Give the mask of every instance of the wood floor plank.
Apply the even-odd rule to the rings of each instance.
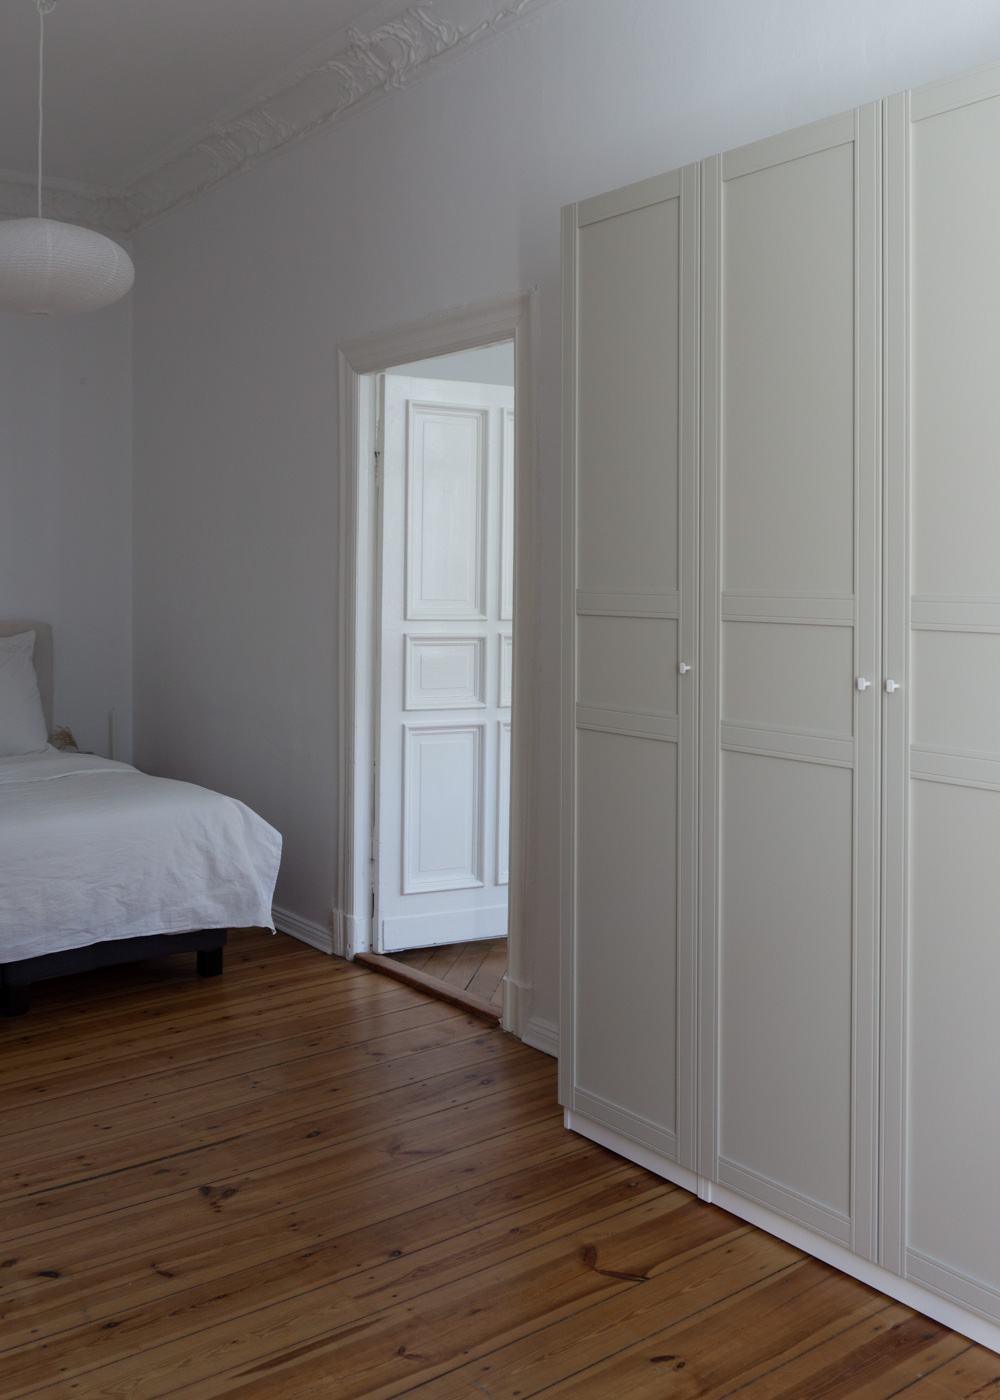
[[[1000,1357],[981,1346],[967,1346],[964,1351],[934,1373],[933,1382],[956,1400],[992,1400],[1000,1395]]]
[[[201,1194],[129,1206],[104,1218],[105,1230],[97,1235],[90,1220],[14,1243],[15,1254],[4,1260],[6,1306],[25,1319],[31,1309],[62,1305],[70,1297],[79,1302],[84,1284],[88,1298],[102,1286],[113,1287],[115,1278],[128,1276],[128,1297],[161,1296],[161,1269],[175,1274],[183,1259],[238,1247],[261,1232],[271,1237],[268,1248],[280,1253],[296,1249],[301,1241],[322,1240],[378,1220],[391,1220],[406,1212],[480,1188],[494,1189],[500,1198],[517,1189],[517,1173],[538,1170],[560,1174],[580,1149],[553,1121],[506,1134],[502,1140],[468,1145],[432,1162],[405,1162],[389,1172],[351,1184],[325,1174],[306,1179],[285,1169],[251,1174],[234,1195],[218,1194],[206,1211]],[[35,1289],[36,1298],[21,1306],[13,1294],[18,1286]],[[597,1176],[607,1168],[603,1149],[591,1148]]]
[[[432,947],[418,949],[406,950],[390,954],[394,959],[406,965],[422,969],[434,952]]]
[[[553,1319],[540,1312],[537,1325],[513,1340],[482,1348],[477,1358],[468,1360],[458,1352],[457,1363],[429,1381],[422,1380],[415,1391],[422,1399],[451,1400],[477,1393],[484,1384],[493,1396],[534,1395],[618,1351],[649,1330],[669,1324],[680,1325],[728,1299],[797,1268],[803,1257],[787,1246],[705,1206],[692,1201],[688,1214],[688,1249],[681,1248],[666,1264],[646,1270],[646,1277],[608,1297],[586,1300],[585,1306]],[[722,1220],[700,1237],[701,1212]],[[605,1261],[599,1253],[595,1265],[604,1269]],[[628,1393],[609,1390],[607,1395]]]
[[[446,997],[456,992],[472,1010],[494,1008],[498,1016],[502,1011],[503,1001],[502,986],[507,964],[507,938],[502,938],[392,953],[375,961],[368,960],[367,965],[392,973],[392,966],[423,974],[411,984],[435,994]]]
[[[490,950],[480,963],[474,976],[468,984],[467,990],[474,995],[480,996],[490,1001],[499,988],[506,973],[507,959],[506,940],[503,940],[499,949]]]
[[[482,1102],[490,1089],[543,1081],[546,1095],[551,1093],[550,1076],[546,1067],[523,1061],[505,1070],[472,1074],[464,1067],[421,1082],[352,1099],[324,1112],[320,1095],[305,1093],[298,1103],[286,1095],[270,1095],[269,1112],[260,1111],[255,1122],[239,1108],[169,1124],[156,1131],[97,1141],[84,1151],[78,1145],[27,1161],[23,1167],[0,1173],[0,1214],[7,1214],[16,1200],[41,1192],[50,1192],[112,1172],[120,1177],[131,1168],[138,1168],[153,1159],[160,1160],[175,1156],[180,1132],[188,1153],[235,1144],[237,1152],[245,1148],[258,1161],[267,1161],[271,1152],[286,1153],[290,1144],[311,1139],[340,1141],[363,1134],[389,1116],[396,1125],[473,1100]],[[265,1147],[261,1134],[273,1145]]]
[[[421,970],[427,974],[445,982],[449,981],[449,974],[456,961],[464,952],[469,945],[463,944],[443,945],[435,948]]]
[[[62,1132],[64,1142],[80,1146],[128,1132],[130,1117],[137,1131],[175,1125],[190,1117],[195,1106],[208,1111],[243,1104],[249,1120],[255,1104],[299,1086],[306,1095],[317,1084],[313,1105],[365,1096],[365,1086],[392,1088],[453,1067],[520,1053],[501,1043],[483,1043],[481,1022],[412,1024],[412,1013],[403,1013],[403,1030],[392,1029],[401,1019],[398,1015],[366,1024],[363,1038],[345,1040],[343,1034],[333,1037],[334,1047],[317,1048],[313,1037],[283,1042],[279,1047],[262,1047],[255,1058],[243,1052],[234,1057],[167,1070],[138,1081],[139,1097],[130,1099],[126,1085],[116,1082],[74,1099],[60,1098],[51,1105],[57,1111],[51,1132],[44,1124],[44,1102],[9,1116],[24,1130],[10,1137],[9,1160],[17,1159],[22,1144],[24,1166],[51,1146],[52,1134]],[[66,1116],[74,1104],[78,1115]],[[254,1059],[264,1062],[257,1069]]]
[[[41,992],[29,1021],[0,1031],[0,1400],[222,1400],[375,1400],[550,1396],[643,1400],[1000,1400],[999,1358],[565,1130],[555,1095],[555,1062],[469,1015],[395,982],[269,934],[245,930],[232,935],[222,984],[190,982],[180,959],[93,974],[81,1003],[70,978]],[[500,948],[466,945],[427,955],[454,978],[500,997]]]
[[[32,1010],[27,1018],[4,1022],[0,1028],[3,1038],[28,1044],[37,1039],[66,1040],[85,1026],[91,1031],[115,1018],[123,994],[128,994],[132,1022],[149,1017],[164,1007],[173,1019],[199,1013],[202,1004],[237,999],[252,985],[264,980],[302,983],[303,953],[284,951],[270,956],[258,949],[251,958],[243,952],[235,954],[226,947],[222,977],[207,979],[197,977],[194,953],[122,965],[35,984],[32,993]],[[341,959],[325,958],[321,976],[323,984],[347,984],[359,980],[360,970]]]
[[[737,1393],[744,1400],[887,1400],[909,1385],[915,1377],[941,1363],[945,1350],[969,1345],[949,1332],[942,1343],[942,1329],[898,1305],[888,1306],[884,1298],[854,1296],[854,1308],[817,1316],[818,1328],[808,1336],[787,1327],[780,1332],[757,1315],[749,1328],[729,1305],[712,1311],[698,1328],[654,1334],[609,1360],[587,1368],[551,1387],[522,1389],[522,1394],[598,1396],[619,1391],[645,1398],[660,1395],[667,1383],[671,1394],[719,1400]],[[742,1313],[754,1299],[738,1300]],[[833,1278],[826,1288],[843,1291]],[[736,1356],[727,1354],[735,1337]],[[509,1393],[500,1385],[497,1396]]]
[[[182,1133],[188,1140],[209,1133],[219,1136],[292,1117],[333,1101],[339,1104],[396,1089],[458,1069],[486,1068],[496,1060],[534,1061],[515,1040],[490,1041],[470,1030],[467,1035],[420,1051],[413,1049],[419,1030],[366,1039],[360,1068],[358,1047],[352,1057],[343,1047],[295,1058],[255,1073],[201,1080],[196,1097],[187,1089],[174,1089],[137,1101],[121,1102],[119,1093],[105,1111],[21,1126],[16,1115],[10,1115],[13,1130],[5,1133],[0,1158],[0,1180],[22,1177],[25,1165],[69,1153],[92,1152],[141,1134],[148,1148],[151,1133],[168,1134],[171,1147]]]
[[[204,1064],[209,1072],[224,1056],[228,1061],[242,1046],[252,1052],[266,1045],[277,1060],[295,1058],[296,1043],[307,1051],[309,1037],[324,1041],[329,1049],[337,1049],[338,1037],[356,1040],[358,1029],[428,1024],[443,1017],[411,998],[389,998],[365,1003],[331,1000],[319,1015],[292,1015],[266,1026],[255,1024],[248,1034],[237,1037],[213,1027],[211,1035],[214,1047],[206,1046],[207,1036],[200,1037],[207,1054],[191,1054],[190,1042],[130,1055],[125,1053],[61,1070],[41,1066],[37,1078],[29,1083],[16,1082],[0,1089],[12,1115],[45,1102],[48,1111],[43,1121],[54,1123],[59,1116],[55,1101],[69,1096],[77,1106],[82,1092],[119,1085],[119,1102],[125,1104],[145,1095],[145,1078],[195,1065]],[[286,1052],[281,1042],[293,1042]]]
[[[472,943],[466,945],[453,964],[449,971],[447,980],[464,991],[469,991],[470,984],[483,963],[483,951],[481,945]]]
[[[457,1023],[448,1007],[425,1002],[404,1010],[369,1007],[369,1015],[331,1013],[329,1026],[305,1030],[297,1017],[291,1034],[283,1027],[276,1039],[256,1033],[249,1042],[236,1035],[225,1036],[204,1055],[158,1055],[134,1060],[135,1073],[129,1076],[126,1061],[109,1070],[107,1064],[68,1072],[61,1078],[41,1077],[37,1083],[0,1091],[5,1105],[5,1121],[19,1132],[69,1122],[89,1113],[101,1113],[149,1102],[167,1103],[171,1095],[201,1094],[208,1086],[243,1076],[266,1091],[268,1083],[282,1088],[300,1073],[308,1079],[314,1062],[331,1056],[340,1074],[350,1073],[365,1065],[386,1063],[429,1048],[439,1048],[482,1035],[482,1022],[470,1016]],[[428,1028],[441,1026],[441,1040]],[[202,1047],[208,1050],[208,1037],[202,1037]]]
[[[244,999],[236,996],[215,997],[212,990],[194,1007],[182,997],[180,1008],[147,1024],[132,1022],[127,1039],[122,1034],[121,1017],[111,1009],[103,1016],[101,1025],[59,1036],[36,1029],[18,1038],[10,1035],[0,1040],[0,1088],[21,1081],[28,1050],[33,1050],[36,1074],[59,1074],[69,1066],[105,1061],[116,1062],[130,1056],[172,1049],[208,1028],[217,1034],[237,1021],[245,1025],[285,1024],[293,1014],[301,1016],[326,1008],[367,1004],[370,994],[353,979],[331,986],[319,984],[306,990],[294,985],[288,993],[265,998],[252,988]],[[378,993],[389,1003],[399,1005],[416,1004],[394,983]]]
[[[897,1303],[879,1307],[873,1316],[818,1345],[804,1346],[795,1357],[777,1358],[759,1379],[744,1387],[740,1400],[849,1400],[885,1400],[907,1390],[913,1383],[951,1360],[955,1353],[967,1349],[968,1342]]]
[[[315,1198],[269,1216],[267,1231],[260,1230],[260,1216],[165,1246],[152,1264],[144,1254],[65,1271],[56,1279],[37,1279],[0,1302],[3,1329],[0,1354],[117,1316],[120,1322],[137,1309],[167,1304],[175,1318],[181,1313],[180,1297],[188,1298],[201,1290],[230,1289],[232,1277],[280,1261],[290,1277],[296,1260],[307,1260],[321,1280],[356,1277],[369,1271],[395,1269],[399,1294],[423,1292],[429,1267],[443,1283],[483,1265],[488,1250],[495,1259],[506,1258],[575,1227],[576,1221],[609,1217],[666,1188],[651,1178],[637,1191],[632,1171],[606,1154],[582,1144],[557,1158],[532,1161],[492,1180],[457,1189],[437,1190],[427,1171],[418,1169],[392,1184],[392,1205],[387,1205],[384,1187],[365,1183],[348,1193],[350,1205],[329,1196]],[[559,1163],[559,1188],[552,1189],[553,1163]],[[81,1283],[86,1282],[86,1304],[81,1299]]]
[[[8,1242],[33,1232],[115,1210],[126,1204],[198,1191],[210,1209],[223,1193],[236,1194],[245,1185],[248,1153],[258,1165],[257,1171],[283,1169],[310,1177],[336,1169],[386,1171],[401,1159],[441,1156],[467,1141],[488,1139],[509,1128],[541,1121],[551,1113],[552,1090],[549,1077],[512,1090],[496,1103],[490,1095],[389,1127],[371,1127],[380,1115],[363,1105],[346,1107],[342,1114],[320,1115],[296,1122],[294,1130],[268,1128],[237,1140],[186,1149],[108,1174],[104,1173],[50,1190],[44,1189],[7,1202],[0,1216],[0,1241]]]
[[[899,1393],[908,1400],[953,1400],[955,1392],[937,1385],[936,1376],[916,1382],[912,1387]],[[1000,1400],[1000,1382],[993,1382],[978,1389],[973,1393],[976,1400]]]
[[[922,1378],[917,1381],[896,1392],[893,1400],[897,1397],[901,1400],[949,1400],[951,1392],[945,1391],[930,1378]],[[999,1392],[983,1392],[984,1400],[992,1400]]]
[[[490,1024],[499,1025],[501,1017],[496,1008],[489,1002],[472,994],[450,981],[444,981],[428,975],[422,970],[400,963],[393,959],[375,953],[359,953],[355,959],[369,969],[431,995],[440,1000],[476,1014]]]
[[[587,1397],[626,1395],[642,1400],[658,1400],[669,1387],[670,1396],[718,1398],[731,1392],[745,1375],[769,1367],[774,1356],[826,1329],[838,1329],[875,1306],[869,1289],[809,1258],[801,1259],[713,1302],[695,1314],[662,1325],[661,1309],[650,1306],[654,1299],[639,1297],[637,1310],[614,1328],[619,1350],[604,1360],[567,1371],[561,1380],[540,1377],[538,1366],[527,1393]],[[619,1348],[626,1337],[633,1344]],[[601,1326],[596,1317],[590,1325]]]
[[[110,998],[118,998],[126,989],[131,997],[157,991],[171,983],[195,984],[195,953],[186,953],[123,964],[35,983],[32,995],[32,1022],[43,1016],[55,1021],[84,1012]],[[309,959],[314,951],[296,939],[270,931],[234,930],[223,955],[227,977],[241,973],[246,966],[280,965]]]
[[[119,1310],[111,1333],[86,1305],[90,1321],[61,1337],[50,1327],[2,1361],[6,1382],[28,1391],[50,1370],[49,1354],[53,1344],[73,1351],[72,1375],[104,1368],[103,1384],[117,1384],[121,1373],[131,1374],[131,1357],[164,1341],[195,1338],[211,1327],[233,1324],[259,1308],[301,1296],[311,1305],[311,1294],[343,1279],[356,1281],[339,1289],[341,1296],[354,1299],[358,1318],[372,1310],[364,1300],[366,1274],[379,1274],[386,1260],[396,1253],[427,1265],[442,1258],[458,1279],[490,1262],[495,1266],[532,1247],[532,1242],[572,1231],[578,1219],[596,1228],[602,1220],[635,1209],[635,1193],[629,1190],[621,1168],[611,1168],[609,1180],[589,1180],[553,1199],[538,1181],[538,1201],[511,1214],[505,1229],[493,1219],[491,1234],[482,1238],[480,1250],[472,1249],[472,1236],[483,1232],[470,1228],[455,1237],[465,1207],[484,1216],[493,1209],[492,1193],[479,1193],[457,1209],[453,1200],[365,1228],[279,1258],[265,1258],[221,1278],[214,1274],[199,1285],[167,1291],[156,1301]],[[426,1285],[426,1274],[410,1263],[409,1276],[396,1279],[393,1296],[400,1301],[420,1296]]]
[[[438,1024],[453,1024],[454,1011],[440,1003],[414,1000],[356,1004],[349,1007],[327,1006],[314,1013],[286,1016],[271,1023],[216,1030],[207,1028],[170,1048],[133,1056],[124,1053],[112,1061],[106,1058],[81,1064],[69,1063],[63,1071],[46,1066],[34,1080],[30,1077],[0,1088],[5,1112],[70,1096],[78,1096],[105,1086],[123,1086],[120,1091],[126,1102],[146,1096],[146,1079],[159,1083],[165,1073],[215,1077],[217,1067],[224,1059],[230,1066],[241,1055],[244,1069],[271,1064],[282,1055],[284,1043],[290,1042],[293,1051],[310,1044],[332,1048],[361,1043],[382,1034]]]
[[[263,1357],[256,1365],[234,1370],[225,1380],[242,1400],[263,1400],[283,1390],[294,1395],[320,1394],[334,1374],[344,1400],[401,1394],[421,1383],[436,1400],[444,1377],[457,1361],[508,1342],[587,1311],[602,1299],[633,1292],[643,1286],[588,1267],[579,1248],[565,1240],[518,1257],[503,1273],[504,1287],[498,1289],[496,1272],[490,1269],[424,1295],[417,1307],[405,1301],[323,1339],[318,1333],[308,1353],[291,1348]],[[590,1230],[599,1250],[609,1232],[618,1234],[618,1247],[613,1253],[620,1272],[632,1272],[647,1266],[656,1252],[650,1241],[648,1223],[632,1231],[617,1222],[609,1230]],[[773,1252],[777,1242],[758,1234],[750,1246],[740,1244],[746,1234],[735,1239],[728,1261],[729,1281],[760,1276],[761,1269],[792,1267]],[[181,1392],[185,1400],[199,1400],[210,1392],[194,1386]],[[224,1394],[222,1376],[213,1379],[213,1392]],[[666,1258],[671,1243],[663,1236],[658,1245]],[[721,1270],[718,1263],[709,1271],[717,1278]],[[686,1308],[691,1300],[686,1295],[679,1307]],[[479,1394],[467,1387],[461,1394]]]

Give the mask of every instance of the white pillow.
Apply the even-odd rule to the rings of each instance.
[[[35,637],[34,630],[11,637],[0,637],[0,758],[45,751],[48,741],[47,728],[32,659]]]

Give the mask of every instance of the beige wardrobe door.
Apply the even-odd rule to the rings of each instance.
[[[867,1257],[874,1256],[875,1086],[879,657],[879,108],[874,105],[706,161],[704,179],[704,380],[703,945],[701,1172],[729,1188]]]
[[[696,704],[696,562],[697,168],[690,168],[564,210],[566,623],[565,690],[571,707],[566,719],[564,954],[562,1097],[567,1110],[685,1166],[693,1165]]]
[[[994,67],[891,99],[887,105],[887,558],[886,675],[901,687],[886,698],[886,997],[883,1263],[994,1321],[1000,1320],[1000,1013],[1000,511],[1000,69]]]

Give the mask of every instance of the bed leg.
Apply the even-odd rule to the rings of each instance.
[[[29,1011],[30,993],[28,985],[13,985],[4,982],[0,988],[0,1011],[4,1017],[12,1017],[25,1014]]]
[[[200,977],[209,977],[221,975],[223,971],[223,948],[219,947],[215,949],[205,950],[197,952],[197,972]]]

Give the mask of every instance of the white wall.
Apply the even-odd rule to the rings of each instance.
[[[537,729],[533,764],[532,915],[537,1017],[557,1018],[559,599],[559,205],[1000,56],[1000,8],[989,0],[561,0],[525,25],[439,68],[202,200],[153,223],[137,238],[136,691],[139,756],[156,770],[209,782],[247,799],[283,831],[287,844],[278,902],[325,927],[334,904],[337,557],[335,376],[337,344],[467,303],[537,288],[540,332],[537,366],[540,462],[534,554],[540,588],[519,604],[532,649]]]
[[[131,579],[131,304],[128,298],[114,306],[88,315],[53,318],[0,314],[0,616],[49,620],[53,626],[55,667],[55,724],[69,725],[82,748],[109,754],[109,711],[116,708],[117,756],[128,759],[131,752],[132,650]]]

